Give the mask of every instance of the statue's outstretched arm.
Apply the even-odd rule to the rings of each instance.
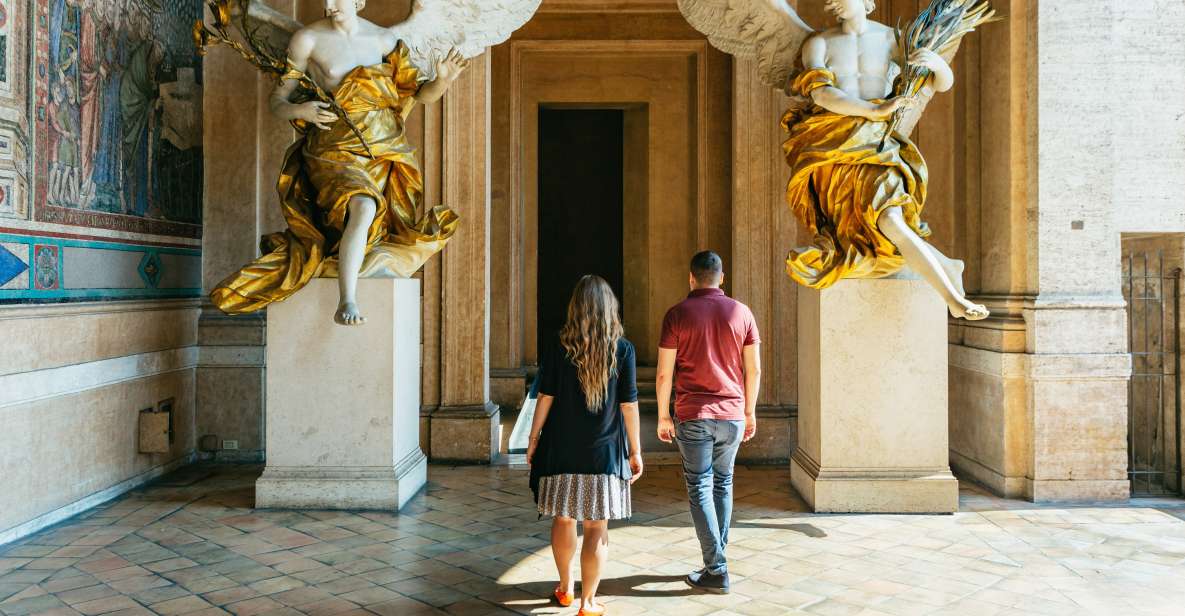
[[[435,78],[423,84],[414,96],[417,102],[424,104],[430,104],[440,99],[458,76],[468,67],[469,60],[463,57],[459,51],[454,48],[443,59],[436,62],[434,72]]]

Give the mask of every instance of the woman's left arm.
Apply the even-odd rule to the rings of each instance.
[[[643,467],[640,434],[640,427],[639,406],[637,402],[621,403],[620,408],[622,413],[627,434],[630,454],[629,461],[632,473],[630,483],[634,482],[642,475]]]
[[[531,464],[539,439],[542,430],[544,426],[551,407],[555,397],[543,394],[538,394],[537,400],[530,432],[530,438],[527,453],[527,463]]]

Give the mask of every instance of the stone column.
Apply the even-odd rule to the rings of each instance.
[[[958,484],[948,468],[946,305],[929,285],[906,270],[897,277],[877,280],[845,280],[824,291],[799,290],[799,441],[791,462],[791,480],[798,493],[818,512],[949,513],[958,510]]]
[[[440,406],[432,413],[430,429],[430,452],[434,460],[489,463],[498,452],[499,408],[489,400],[490,250],[490,163],[490,57],[487,53],[472,60],[471,65],[451,87],[443,102],[444,167],[442,172],[444,203],[456,210],[461,219],[460,229],[442,253]]]
[[[796,346],[796,284],[786,275],[784,262],[787,249],[796,243],[797,225],[783,197],[789,171],[780,147],[785,135],[778,121],[787,104],[787,98],[759,81],[756,62],[733,59],[733,110],[732,263],[728,265],[731,276],[726,282],[733,296],[751,308],[762,336],[763,381],[758,406],[758,436],[742,446],[738,454],[740,460],[750,462],[785,463],[796,442],[797,404],[797,355],[788,351]]]
[[[967,230],[968,288],[994,311],[992,319],[978,323],[955,322],[951,333],[951,460],[959,474],[977,480],[1001,495],[1037,500],[1120,500],[1126,498],[1127,379],[1130,372],[1120,280],[1119,230],[1115,223],[1117,179],[1112,148],[1114,114],[1123,113],[1120,99],[1081,96],[1081,92],[1107,87],[1115,44],[1108,14],[1112,2],[1069,1],[1047,6],[1028,0],[1013,0],[996,6],[1007,19],[985,28],[966,50],[958,73],[968,91],[962,108],[966,145],[963,224]]]
[[[1125,305],[1121,289],[1120,238],[1115,219],[1117,181],[1112,151],[1107,145],[1113,141],[1111,114],[1124,112],[1111,97],[1082,97],[1082,91],[1099,91],[1111,84],[1113,35],[1099,23],[1111,25],[1109,2],[1070,0],[1059,4],[1033,3],[1031,15],[1035,19],[1037,68],[1032,74],[1039,130],[1035,137],[1037,186],[1031,188],[1037,207],[1028,230],[1029,283],[1038,293],[1025,307],[1028,396],[1032,434],[1031,497],[1035,500],[1119,500],[1128,498],[1127,463],[1127,383],[1131,368],[1127,350]]]

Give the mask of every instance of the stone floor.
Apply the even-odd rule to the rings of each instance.
[[[429,488],[400,515],[380,513],[257,511],[250,508],[257,467],[196,466],[20,542],[0,548],[0,610],[5,614],[339,614],[572,614],[545,601],[556,579],[547,545],[548,524],[534,514],[523,470],[504,467],[431,468]],[[611,566],[601,588],[612,615],[842,615],[1185,614],[1185,505],[1179,501],[1136,501],[1125,507],[1044,507],[993,498],[971,487],[963,490],[962,513],[952,516],[811,515],[792,494],[786,470],[740,469],[736,517],[730,552],[734,586],[731,596],[698,595],[683,585],[680,577],[697,565],[698,554],[677,467],[652,466],[634,491],[635,518],[611,530]]]

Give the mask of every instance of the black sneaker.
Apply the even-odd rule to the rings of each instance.
[[[709,573],[706,568],[692,573],[685,577],[685,581],[689,586],[714,594],[730,594],[730,585],[728,573],[716,574]]]

